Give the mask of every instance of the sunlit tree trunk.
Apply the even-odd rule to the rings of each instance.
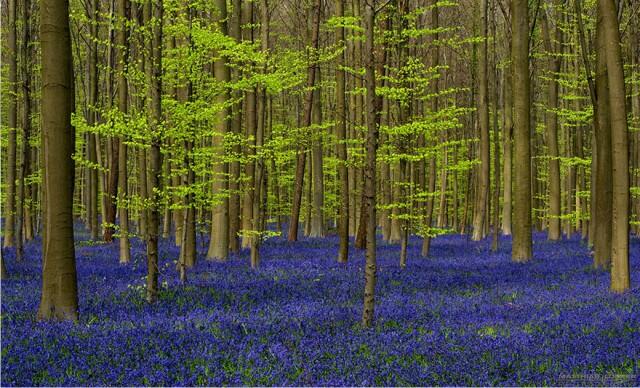
[[[148,303],[156,303],[158,296],[158,247],[161,189],[161,171],[162,167],[161,146],[161,135],[160,131],[162,118],[161,98],[162,94],[162,34],[163,4],[162,0],[151,0],[145,4],[145,26],[151,22],[151,35],[148,40],[147,47],[149,48],[150,60],[147,66],[146,72],[149,89],[151,114],[149,122],[152,139],[150,154],[150,188],[151,208],[149,214],[149,218],[147,238],[147,263],[146,298]]]
[[[251,160],[245,164],[245,176],[249,179],[243,190],[242,211],[242,230],[249,231],[252,229],[252,224],[255,195],[254,189],[255,185],[254,179],[255,177],[255,163]],[[244,116],[245,114],[245,136],[248,141],[247,148],[247,156],[252,157],[255,153],[255,138],[257,126],[256,117],[256,96],[255,89],[251,88],[245,95]],[[245,2],[242,14],[245,27],[243,40],[247,42],[253,42],[254,38],[253,34],[254,12],[253,2]],[[250,248],[251,244],[251,237],[245,233],[242,236],[242,248]]]
[[[8,15],[8,36],[7,40],[8,76],[8,103],[7,109],[8,115],[6,124],[7,128],[7,163],[4,223],[4,247],[13,247],[15,243],[15,215],[16,207],[15,202],[16,188],[16,184],[17,130],[17,101],[18,91],[17,68],[17,59],[18,55],[16,22],[17,8],[16,0],[9,0],[7,9]]]
[[[609,98],[609,86],[607,68],[605,43],[603,34],[604,30],[601,26],[603,22],[601,13],[598,13],[598,27],[596,33],[596,76],[595,85],[597,93],[597,104],[595,108],[598,118],[595,130],[595,146],[594,153],[597,160],[595,164],[595,211],[593,215],[595,229],[593,238],[594,252],[594,266],[598,268],[608,268],[611,262],[612,205],[612,158]]]
[[[429,162],[429,175],[427,187],[428,196],[426,205],[425,228],[427,234],[423,238],[421,250],[421,255],[425,257],[429,256],[431,243],[430,230],[432,226],[433,220],[434,199],[433,195],[436,187],[436,156],[431,156]],[[438,96],[439,90],[439,84],[438,77],[432,81],[433,87],[433,94],[431,112],[437,112],[439,108],[439,100]],[[437,2],[434,0],[432,11],[432,28],[437,31],[439,24],[439,12]],[[433,50],[432,67],[439,67],[440,59],[439,61],[440,54],[439,45],[435,43]],[[433,36],[433,41],[437,41],[440,35],[436,32]]]
[[[513,85],[519,85],[514,90],[513,102],[514,130],[514,144],[515,162],[513,166],[513,230],[512,261],[523,262],[530,260],[532,256],[531,221],[531,191],[530,106],[529,50],[528,40],[529,26],[528,4],[526,0],[512,0],[511,4],[512,20],[512,47]]]
[[[213,195],[218,203],[212,208],[211,233],[209,247],[207,255],[208,259],[224,261],[228,258],[229,244],[229,199],[227,195],[229,166],[225,160],[224,145],[224,137],[228,130],[229,122],[227,118],[230,113],[230,109],[224,108],[218,114],[216,120],[216,133],[213,138],[212,146],[218,154],[213,166]],[[217,0],[214,12],[214,21],[219,27],[221,34],[228,35],[227,20],[227,7],[226,0]],[[214,74],[216,81],[226,85],[231,79],[230,70],[224,58],[220,56],[214,63]],[[230,96],[224,85],[224,89],[216,98],[216,103],[223,106]]]
[[[339,160],[338,171],[338,178],[340,183],[339,194],[339,204],[338,231],[340,241],[338,257],[338,262],[344,263],[348,261],[349,239],[349,184],[347,163],[346,128],[346,124],[345,73],[344,69],[345,63],[345,34],[344,27],[338,27],[336,30],[336,42],[341,45],[343,50],[337,57],[336,76],[336,133],[337,139],[336,152]],[[335,0],[336,17],[344,17],[344,0]]]
[[[313,134],[312,147],[312,179],[313,195],[313,205],[312,209],[310,237],[324,237],[325,233],[324,210],[324,185],[323,162],[323,130],[319,129],[315,129]],[[312,123],[319,126],[322,126],[322,114],[321,91],[318,87],[315,91],[313,111],[312,112]],[[320,70],[318,67],[317,72],[318,81],[320,81]]]
[[[73,110],[73,89],[71,40],[69,26],[69,0],[41,0],[40,5],[40,41],[42,60],[42,79],[41,100],[43,161],[44,165],[44,223],[43,246],[42,291],[37,316],[37,320],[78,320],[78,309],[77,282],[73,230],[73,215],[74,163],[72,157],[74,151],[75,133],[70,123]]]
[[[376,252],[376,162],[378,139],[378,119],[377,104],[375,91],[376,87],[374,40],[375,12],[376,0],[365,2],[364,22],[365,28],[365,51],[366,55],[365,72],[367,127],[366,155],[364,195],[368,217],[367,222],[366,255],[365,270],[364,304],[362,321],[363,327],[369,327],[373,324],[375,297],[375,288],[377,275]]]
[[[267,180],[266,171],[262,149],[264,142],[267,118],[267,89],[263,85],[259,85],[256,92],[257,102],[257,119],[256,142],[256,152],[258,156],[255,161],[254,175],[254,188],[255,192],[254,196],[253,211],[252,230],[255,234],[251,240],[251,246],[250,263],[252,268],[258,268],[260,261],[260,249],[265,220]],[[267,0],[261,0],[260,5],[260,21],[261,25],[260,34],[261,49],[265,55],[268,55],[269,45],[269,12]],[[267,73],[266,64],[261,71]]]
[[[239,249],[239,240],[238,235],[240,228],[240,175],[241,169],[239,160],[233,160],[229,165],[229,191],[230,195],[229,200],[229,250],[236,253]],[[233,7],[232,11],[231,22],[228,27],[229,35],[237,42],[241,42],[242,4],[241,0],[232,0]],[[233,105],[232,119],[229,130],[234,134],[241,135],[242,129],[242,107],[240,102]],[[234,154],[241,155],[241,144],[237,142],[233,145]],[[241,70],[236,69],[232,71],[233,80],[237,80],[240,76]],[[233,97],[240,99],[241,92],[235,92]]]
[[[548,72],[547,76],[549,79],[547,89],[547,109],[545,113],[546,123],[546,138],[549,152],[549,196],[548,219],[548,240],[559,240],[561,236],[560,220],[561,210],[560,171],[559,153],[558,146],[558,118],[557,114],[558,106],[558,84],[556,80],[561,69],[562,64],[563,44],[563,36],[561,28],[558,24],[561,22],[559,14],[560,10],[556,10],[556,25],[553,36],[553,42],[551,37],[552,33],[546,10],[541,10],[541,18],[543,30],[543,37],[545,49],[550,57],[548,60]]]
[[[612,216],[611,263],[611,291],[616,292],[623,292],[629,289],[630,285],[629,262],[629,161],[628,130],[625,89],[625,81],[620,43],[620,34],[617,15],[617,8],[614,0],[598,0],[598,10],[602,18],[601,27],[603,43],[605,47],[607,71],[609,84],[609,103],[611,123],[612,179]]]
[[[128,113],[128,83],[125,72],[128,60],[128,39],[127,35],[129,15],[128,14],[128,0],[118,0],[116,14],[118,26],[116,33],[116,62],[117,84],[117,97],[118,109],[124,118]],[[123,137],[118,140],[118,149],[117,153],[118,161],[118,181],[117,204],[119,219],[119,259],[120,263],[128,263],[130,259],[129,224],[128,209],[127,203],[128,195],[127,156],[128,150]]]

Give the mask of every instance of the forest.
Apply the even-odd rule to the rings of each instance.
[[[413,386],[640,386],[640,0],[2,0],[1,128],[2,253],[0,386]]]

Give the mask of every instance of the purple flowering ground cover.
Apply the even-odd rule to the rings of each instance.
[[[550,243],[543,234],[535,235],[533,262],[526,264],[510,263],[510,241],[504,238],[498,254],[488,253],[489,242],[473,243],[463,236],[443,236],[434,240],[431,259],[419,258],[420,240],[410,240],[408,267],[402,271],[398,265],[399,246],[380,243],[375,329],[361,329],[364,252],[353,251],[347,266],[336,263],[337,238],[305,239],[291,245],[283,238],[268,239],[263,248],[261,269],[250,270],[246,251],[223,264],[204,261],[206,242],[199,241],[200,260],[185,285],[179,285],[173,262],[179,251],[169,242],[163,240],[160,302],[152,307],[143,302],[145,266],[144,243],[132,240],[132,264],[119,266],[117,244],[95,245],[80,241],[76,245],[81,320],[78,324],[34,322],[40,291],[40,243],[26,245],[27,261],[18,264],[9,250],[5,257],[12,278],[2,282],[2,386],[33,385],[503,385],[640,385],[640,239],[631,239],[632,291],[620,296],[608,293],[608,273],[593,270],[587,248],[577,239]]]

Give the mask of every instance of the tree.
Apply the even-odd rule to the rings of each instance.
[[[117,102],[119,111],[125,118],[128,112],[128,82],[125,74],[128,60],[128,23],[129,17],[128,12],[129,8],[129,4],[128,0],[118,0],[116,16],[119,27],[116,32],[116,44]],[[128,209],[126,203],[128,195],[128,179],[127,170],[128,150],[123,136],[117,141],[118,147],[118,180],[117,205],[119,220],[119,236],[120,255],[119,259],[120,263],[128,263],[130,259],[129,222]]]
[[[529,55],[529,25],[528,4],[526,0],[512,0],[511,4],[512,16],[512,48],[511,52],[513,71],[513,84],[519,86],[513,90],[514,142],[513,189],[513,234],[512,259],[517,262],[527,262],[532,256],[531,223],[531,193],[530,102]]]
[[[317,63],[316,62],[319,38],[320,11],[321,7],[320,0],[314,0],[312,14],[313,15],[312,26],[311,43],[308,68],[307,73],[307,85],[308,91],[306,91],[303,127],[307,127],[311,126],[313,105],[313,89],[315,84]],[[302,199],[302,194],[304,186],[304,175],[306,159],[306,153],[305,146],[301,145],[298,151],[295,174],[295,179],[292,208],[289,226],[288,237],[288,241],[297,241],[299,218]]]
[[[606,54],[606,62],[609,86],[609,105],[611,122],[612,184],[613,189],[612,202],[611,279],[611,291],[620,293],[628,290],[630,286],[629,265],[629,166],[628,127],[627,119],[625,87],[622,57],[620,45],[620,35],[616,5],[614,0],[598,0],[598,10],[602,18],[600,26]]]
[[[88,59],[87,63],[88,81],[88,95],[87,124],[91,126],[97,124],[98,112],[97,104],[98,100],[98,39],[99,11],[98,0],[91,0],[87,2],[90,24],[90,36],[93,38],[88,41]],[[89,132],[87,146],[87,159],[92,164],[87,171],[88,207],[88,222],[92,240],[97,240],[99,232],[98,225],[98,172],[94,165],[98,163],[97,151],[100,145],[95,134]]]
[[[342,47],[342,51],[337,55],[336,78],[336,132],[337,138],[336,153],[340,161],[338,168],[340,187],[339,191],[340,195],[339,215],[338,216],[338,230],[340,241],[338,257],[338,262],[344,263],[348,261],[349,239],[349,184],[347,163],[346,130],[346,124],[345,73],[345,36],[344,27],[340,26],[336,28],[336,40]],[[336,16],[339,18],[344,17],[344,7],[343,0],[335,0]]]
[[[611,122],[609,100],[609,86],[606,53],[602,15],[599,11],[598,16],[596,35],[596,71],[595,88],[596,92],[594,134],[595,141],[593,153],[593,164],[595,164],[594,195],[592,210],[593,227],[594,267],[599,268],[608,268],[611,263],[612,203],[612,158],[611,135]]]
[[[16,0],[9,0],[7,9],[8,15],[8,38],[7,38],[9,65],[8,76],[9,92],[7,127],[8,127],[7,170],[6,179],[7,185],[5,201],[4,240],[3,247],[13,247],[15,243],[15,213],[16,209],[15,200],[16,188],[15,184],[16,180],[16,163],[17,143],[16,139],[17,123],[17,101],[18,97],[17,64],[17,53],[18,55],[16,20],[17,9]]]
[[[149,126],[151,134],[150,168],[151,210],[149,214],[149,222],[147,234],[147,290],[146,294],[147,302],[154,303],[158,296],[158,246],[161,190],[160,183],[162,161],[161,154],[162,109],[161,101],[162,89],[162,66],[163,4],[162,0],[149,0],[145,7],[145,25],[152,24],[151,33],[148,39],[148,44],[151,62],[147,65],[146,74],[149,86],[151,115],[149,121]]]
[[[366,98],[367,129],[366,146],[366,162],[364,172],[364,210],[367,214],[366,238],[364,303],[362,321],[363,327],[369,327],[373,324],[375,299],[375,288],[377,275],[376,252],[376,228],[377,224],[376,211],[376,164],[379,128],[379,111],[376,92],[375,55],[374,34],[377,0],[366,0],[364,8],[365,42],[365,76]]]
[[[42,293],[37,315],[38,320],[78,320],[78,301],[73,229],[73,215],[74,163],[72,157],[74,150],[75,136],[71,121],[71,116],[73,109],[73,89],[71,40],[69,26],[69,0],[41,0],[40,5],[40,41],[42,56],[42,101],[41,106],[44,173],[44,211]]]
[[[16,209],[16,215],[17,223],[15,232],[16,258],[19,262],[23,257],[23,229],[30,228],[29,223],[26,222],[26,218],[31,216],[25,210],[27,206],[26,201],[29,186],[25,181],[29,172],[31,152],[29,142],[31,130],[31,77],[32,71],[30,49],[31,38],[30,35],[30,27],[28,23],[23,23],[22,28],[22,43],[20,52],[21,56],[22,74],[22,98],[23,102],[22,113],[22,136],[21,153],[22,157],[18,171],[18,197]],[[24,0],[22,10],[22,20],[28,20],[31,13],[31,0]]]
[[[425,223],[428,234],[423,237],[423,241],[421,249],[421,256],[425,257],[429,256],[431,241],[430,229],[432,225],[434,205],[434,198],[432,194],[435,192],[436,182],[436,157],[434,154],[429,161],[429,178],[427,188],[428,199],[426,205],[426,214]],[[433,80],[433,95],[432,99],[431,112],[437,112],[439,108],[439,83],[438,78]],[[437,2],[434,0],[432,11],[432,28],[436,31],[433,37],[434,43],[438,38],[438,32],[439,18]],[[440,51],[438,45],[434,44],[432,61],[432,66],[436,69],[439,65]],[[424,162],[421,162],[421,167],[422,175],[424,175]]]
[[[213,145],[218,153],[220,159],[214,164],[213,179],[213,194],[220,203],[214,206],[212,210],[211,235],[207,258],[223,261],[228,257],[229,245],[229,198],[227,194],[229,186],[228,176],[229,172],[229,163],[225,160],[224,145],[224,138],[228,130],[229,121],[227,118],[231,112],[226,107],[218,112],[217,120],[216,133],[213,138]],[[231,79],[230,70],[226,65],[224,57],[219,54],[214,64],[214,76],[224,89],[216,98],[216,103],[224,106],[229,98],[229,93],[226,88]],[[227,19],[227,9],[226,0],[217,0],[214,20],[218,25],[222,34],[228,36]]]
[[[549,201],[548,240],[557,240],[561,238],[560,222],[561,208],[560,175],[560,169],[558,145],[558,117],[557,113],[558,107],[558,85],[556,78],[561,69],[562,64],[563,44],[563,35],[560,25],[560,17],[556,16],[556,24],[555,28],[551,28],[547,14],[547,10],[541,11],[541,17],[545,50],[551,56],[548,60],[548,66],[547,109],[545,113],[546,123],[546,134],[549,151]],[[552,31],[555,31],[553,41],[551,40]],[[560,10],[555,12],[559,14]]]
[[[488,94],[488,0],[480,0],[480,14],[482,33],[482,41],[478,59],[478,80],[479,84],[478,93],[478,118],[480,134],[480,143],[479,147],[480,165],[477,177],[477,190],[474,219],[473,224],[473,233],[472,240],[478,241],[485,237],[485,225],[488,221],[486,216],[489,197],[490,175],[490,158],[489,117]]]

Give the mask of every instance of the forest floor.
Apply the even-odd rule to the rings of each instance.
[[[631,241],[632,290],[620,296],[609,293],[609,273],[592,269],[589,251],[578,238],[549,243],[544,234],[535,234],[533,261],[524,265],[510,262],[510,239],[502,238],[499,253],[489,253],[490,240],[474,244],[463,235],[440,236],[433,241],[431,258],[420,258],[420,239],[411,238],[407,269],[398,268],[399,246],[379,242],[375,328],[361,328],[364,252],[352,249],[348,265],[336,264],[337,238],[307,239],[291,244],[283,238],[273,238],[264,243],[260,270],[250,270],[246,251],[223,264],[204,261],[206,241],[199,241],[199,263],[189,272],[187,285],[179,285],[174,263],[179,251],[169,240],[161,243],[160,302],[151,306],[144,302],[145,251],[142,241],[132,239],[132,262],[128,265],[118,265],[118,244],[96,245],[84,240],[76,243],[81,318],[79,323],[39,323],[34,320],[40,293],[41,249],[38,241],[26,245],[26,261],[17,264],[11,251],[4,254],[11,278],[2,282],[2,386],[28,385],[510,385],[640,385],[640,239]]]

